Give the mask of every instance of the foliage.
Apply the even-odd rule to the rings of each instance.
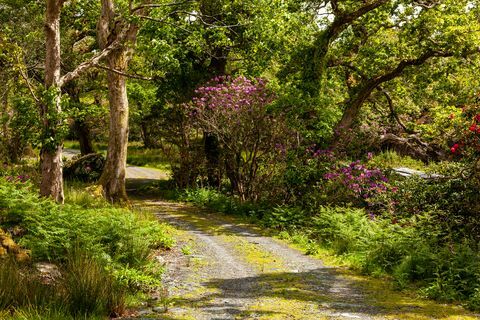
[[[88,182],[98,181],[102,173],[105,163],[105,158],[100,154],[90,154],[85,156],[75,157],[70,160],[65,164],[63,174],[65,179],[73,180],[77,180],[81,181]]]
[[[81,247],[104,264],[120,265],[141,269],[147,262],[151,250],[162,247],[167,249],[173,245],[173,241],[160,224],[147,216],[124,209],[118,209],[104,204],[99,208],[85,208],[75,205],[66,205],[61,207],[46,199],[40,199],[24,185],[11,183],[1,180],[0,185],[0,194],[1,222],[3,226],[19,226],[25,231],[25,235],[19,240],[21,244],[32,250],[32,254],[35,259],[57,261],[64,261],[67,253],[77,247]]]
[[[277,170],[277,166],[288,150],[294,133],[287,129],[281,116],[268,111],[268,105],[274,100],[274,95],[266,86],[266,82],[262,79],[250,80],[244,77],[231,78],[227,77],[216,77],[207,85],[196,90],[197,95],[193,100],[192,104],[186,106],[194,125],[206,133],[213,135],[218,141],[222,158],[225,163],[225,172],[230,181],[232,189],[243,200],[253,200],[259,197],[263,184],[268,183]]]
[[[83,317],[98,315],[118,315],[123,311],[125,290],[99,263],[85,253],[77,251],[75,254],[69,255],[67,261],[61,270],[62,275],[52,283],[46,283],[37,271],[28,266],[19,265],[12,259],[1,259],[0,264],[0,310],[20,310],[19,317],[26,310],[33,310],[40,315],[45,316],[51,313],[61,319]]]

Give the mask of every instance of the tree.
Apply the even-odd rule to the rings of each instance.
[[[311,4],[309,8],[319,15],[319,28],[309,48],[302,48],[305,58],[297,60],[301,65],[291,62],[302,70],[300,78],[304,82],[298,86],[310,93],[320,108],[331,108],[337,104],[340,115],[334,128],[334,137],[331,141],[334,147],[340,144],[344,135],[358,119],[365,104],[371,101],[372,93],[384,91],[393,80],[415,72],[420,66],[440,64],[452,59],[460,60],[477,53],[478,33],[479,28],[476,16],[477,6],[469,1],[433,1],[383,0],[369,1],[330,0]],[[305,59],[312,59],[309,64]],[[387,98],[384,103],[389,103]]]
[[[45,196],[51,196],[55,201],[63,203],[64,198],[62,172],[63,163],[62,162],[62,146],[60,134],[58,130],[61,126],[61,107],[60,103],[61,95],[61,62],[60,31],[60,16],[64,0],[47,0],[46,5],[45,31],[46,37],[45,81],[45,98],[40,107],[40,114],[43,124],[43,139],[40,153],[41,169],[40,195]]]

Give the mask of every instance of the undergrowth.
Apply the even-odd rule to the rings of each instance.
[[[37,278],[22,277],[23,272],[9,272],[8,279],[0,278],[0,310],[17,310],[13,319],[25,317],[35,319],[35,314],[52,309],[52,319],[63,314],[74,316],[81,314],[105,315],[122,313],[125,294],[134,294],[139,290],[147,290],[160,286],[159,277],[164,268],[152,262],[150,258],[153,250],[171,248],[174,242],[165,225],[159,223],[150,214],[114,207],[95,197],[93,193],[79,191],[78,187],[74,185],[68,187],[66,192],[67,204],[59,205],[47,199],[40,199],[32,186],[27,182],[10,182],[0,177],[0,227],[12,234],[16,242],[30,250],[33,261],[49,261],[61,267],[62,276],[52,292],[52,287],[42,285]],[[15,281],[24,285],[14,285],[10,281]],[[17,302],[9,300],[16,296]],[[6,269],[15,270],[11,265]]]
[[[468,308],[480,310],[480,255],[474,244],[465,235],[464,240],[447,241],[448,237],[432,220],[439,216],[432,211],[402,218],[369,214],[362,208],[321,206],[311,210],[298,207],[278,206],[269,209],[265,206],[257,206],[250,203],[241,203],[232,198],[209,189],[186,190],[181,199],[227,214],[235,214],[246,217],[272,230],[283,238],[301,245],[308,254],[316,254],[320,251],[335,255],[341,261],[365,274],[391,277],[398,289],[417,288],[422,295],[442,301],[463,301]]]

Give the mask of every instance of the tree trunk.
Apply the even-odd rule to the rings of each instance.
[[[46,7],[46,20],[45,24],[46,44],[45,86],[49,93],[41,106],[40,113],[43,123],[44,134],[40,153],[41,169],[40,195],[47,197],[51,197],[59,203],[63,203],[64,199],[62,171],[62,144],[56,132],[60,124],[58,119],[61,112],[60,101],[60,65],[61,61],[60,40],[60,16],[63,0],[47,0]]]
[[[221,179],[220,160],[220,148],[218,138],[215,134],[204,132],[204,150],[207,161],[207,170],[208,182],[209,186],[217,188],[221,187],[220,186]]]
[[[80,147],[80,151],[82,156],[90,154],[94,152],[90,130],[88,124],[85,120],[83,114],[82,116],[75,118],[73,124],[72,129],[75,135],[78,140]],[[64,86],[64,93],[68,94],[70,98],[70,102],[76,105],[80,108],[82,107],[80,99],[80,89],[77,85],[75,81],[72,81],[65,85]]]
[[[90,129],[88,125],[85,120],[81,119],[75,119],[73,125],[73,129],[75,133],[79,142],[81,155],[87,155],[95,152],[93,147]]]
[[[145,148],[152,149],[157,148],[159,145],[156,140],[152,137],[152,133],[150,128],[148,128],[152,125],[150,123],[149,118],[143,118],[140,123],[141,133],[142,138],[143,142]]]
[[[110,128],[106,164],[100,180],[106,199],[112,202],[124,202],[128,201],[125,186],[126,163],[127,157],[128,135],[129,110],[126,83],[126,79],[124,75],[128,68],[128,64],[135,44],[138,30],[138,26],[125,20],[117,20],[114,2],[111,0],[102,0],[102,13],[98,25],[98,34],[100,47],[103,49],[116,40],[123,30],[126,30],[126,36],[121,46],[113,51],[107,58],[107,77],[109,93],[110,119]]]
[[[125,187],[126,162],[127,158],[129,109],[125,77],[112,71],[108,71],[107,77],[109,93],[110,115],[110,126],[109,139],[106,163],[100,182],[102,184],[105,197],[112,202],[120,202],[128,200]],[[126,55],[123,51],[112,54],[107,60],[109,68],[122,71],[126,71],[128,64]]]

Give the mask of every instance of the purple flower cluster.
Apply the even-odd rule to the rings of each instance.
[[[371,169],[364,165],[358,160],[347,166],[335,168],[330,172],[324,174],[324,179],[337,182],[352,191],[355,196],[359,198],[366,199],[372,198],[381,193],[388,191],[388,179],[381,170],[375,168]]]
[[[249,111],[253,112],[254,108],[263,107],[273,101],[275,97],[266,87],[266,80],[259,78],[251,80],[243,76],[233,78],[229,76],[220,76],[213,78],[207,85],[194,90],[197,96],[193,98],[193,105],[194,109],[190,112],[190,116],[195,117],[204,111],[213,110],[221,111],[227,116],[238,111]]]

